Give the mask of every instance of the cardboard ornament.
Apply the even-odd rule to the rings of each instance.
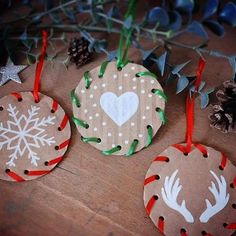
[[[82,136],[81,140],[90,144],[100,150],[106,155],[121,155],[130,156],[134,153],[151,144],[152,139],[160,127],[165,121],[164,111],[165,103],[167,99],[160,84],[157,80],[156,76],[141,65],[130,63],[127,57],[128,48],[131,43],[132,29],[122,26],[117,52],[117,58],[116,62],[105,62],[100,66],[84,73],[83,79],[81,80],[76,89],[72,91],[71,96],[73,107],[74,117],[72,118]],[[133,20],[137,0],[129,0],[125,19]]]
[[[102,77],[99,77],[100,66],[94,69],[89,72],[89,86],[88,88],[83,80],[79,83],[72,96],[72,100],[78,99],[79,103],[73,102],[73,108],[74,118],[84,122],[85,126],[76,125],[82,136],[82,140],[90,140],[91,145],[102,151],[117,148],[113,155],[129,155],[130,149],[135,143],[135,151],[138,151],[147,146],[152,138],[164,122],[164,115],[163,113],[166,99],[161,86],[155,77],[141,65],[129,63],[121,70],[117,70],[116,62],[110,62],[106,65],[106,69]]]
[[[37,65],[35,77],[35,84],[33,92],[22,92],[12,93],[0,99],[0,178],[4,180],[20,182],[22,181],[35,179],[48,173],[62,160],[63,156],[67,149],[71,133],[70,126],[67,115],[58,103],[53,99],[43,94],[38,92],[40,74],[42,69],[44,56],[46,49],[47,33],[43,31],[43,44],[39,61]]]
[[[186,143],[180,144],[175,144],[169,147],[155,158],[147,172],[144,183],[144,203],[147,213],[162,235],[173,236],[179,235],[184,236],[190,235],[195,236],[204,235],[209,236],[213,235],[228,236],[232,235],[236,227],[236,168],[227,158],[224,154],[210,147],[197,143],[192,143],[193,117],[194,95],[189,95],[187,99],[187,122]],[[200,82],[200,78],[204,64],[204,60],[200,59],[195,86],[196,91]]]

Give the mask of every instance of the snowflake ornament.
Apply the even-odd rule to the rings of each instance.
[[[40,93],[39,94],[39,101],[37,104],[34,100],[33,94],[30,92],[23,92],[21,93],[13,93],[0,99],[0,178],[5,180],[18,181],[30,180],[46,174],[61,161],[69,143],[70,135],[70,125],[68,121],[68,118],[64,111],[56,101]]]
[[[7,110],[12,120],[6,122],[6,126],[5,128],[3,122],[0,123],[0,135],[1,139],[3,139],[0,143],[0,151],[4,146],[13,153],[9,157],[10,160],[5,164],[10,167],[15,165],[14,161],[20,157],[27,153],[28,159],[30,159],[32,165],[38,166],[37,161],[41,158],[37,156],[37,153],[31,148],[40,148],[42,144],[42,146],[49,145],[49,146],[55,143],[54,137],[47,137],[44,127],[54,124],[55,116],[44,117],[41,119],[37,118],[38,112],[41,108],[32,105],[28,112],[28,116],[22,114],[17,110],[16,106],[9,104]]]

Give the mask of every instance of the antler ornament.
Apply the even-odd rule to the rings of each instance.
[[[162,197],[164,201],[167,205],[168,206],[178,212],[184,217],[187,222],[192,223],[194,222],[194,219],[191,213],[186,207],[186,204],[184,199],[181,204],[178,204],[177,202],[177,198],[179,193],[183,186],[179,185],[180,180],[178,177],[176,181],[175,178],[178,172],[178,170],[177,170],[171,175],[170,179],[169,176],[166,176],[164,184],[164,188],[162,187],[161,191]]]
[[[207,208],[206,209],[201,215],[199,219],[201,221],[199,222],[205,223],[213,216],[222,210],[227,204],[229,200],[229,193],[226,192],[227,187],[225,179],[221,174],[220,178],[218,178],[216,174],[212,171],[209,172],[212,174],[216,181],[218,185],[218,189],[213,181],[211,181],[211,186],[209,187],[208,188],[213,195],[215,199],[215,205],[213,206],[208,199],[205,199]],[[218,190],[219,188],[219,192]]]

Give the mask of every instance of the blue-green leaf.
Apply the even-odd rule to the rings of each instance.
[[[147,19],[146,19],[148,23],[154,24],[159,23],[160,26],[164,26],[168,25],[169,21],[169,17],[165,9],[164,9],[160,7],[155,7],[153,8],[149,11],[147,15]]]
[[[218,7],[219,1],[217,0],[206,0],[208,1],[204,4],[203,11],[203,18],[204,20],[208,18],[216,12]]]
[[[214,20],[206,20],[205,22],[204,20],[204,25],[206,25],[211,31],[217,35],[222,37],[224,34],[224,27],[216,21]]]
[[[207,93],[201,92],[200,95],[200,99],[201,103],[200,101],[201,107],[202,109],[206,108],[209,102],[209,95]]]
[[[189,82],[188,78],[185,76],[180,76],[178,79],[176,91],[176,94],[180,93],[182,91],[188,86]]]
[[[172,74],[177,75],[175,74],[179,73],[179,71],[183,69],[191,60],[190,60],[186,62],[175,66],[174,67],[172,70]]]
[[[126,29],[130,29],[132,24],[133,20],[132,16],[129,16],[123,23],[123,24]]]
[[[192,11],[194,7],[194,0],[174,0],[173,3],[174,7],[178,10],[184,12],[192,12]]]
[[[208,38],[208,36],[206,32],[201,23],[197,22],[198,21],[194,21],[187,27],[187,31],[192,33],[198,35],[199,37]]]
[[[165,64],[166,62],[167,52],[164,52],[159,58],[155,59],[156,64],[162,76],[164,75]]]
[[[181,28],[182,24],[182,18],[180,14],[176,11],[170,11],[169,14],[169,28],[174,31],[179,30]]]
[[[229,2],[227,3],[226,3],[222,10],[221,10],[219,14],[219,18],[218,18],[219,20],[224,22],[234,27],[236,26],[236,6],[233,2]]]

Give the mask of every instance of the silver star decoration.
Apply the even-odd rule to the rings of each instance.
[[[0,86],[1,86],[11,80],[12,80],[18,83],[21,83],[21,81],[18,75],[18,73],[25,69],[28,66],[26,65],[14,65],[14,64],[10,58],[9,58],[7,62],[6,66],[2,67],[0,67],[0,76],[1,74],[0,81]]]

